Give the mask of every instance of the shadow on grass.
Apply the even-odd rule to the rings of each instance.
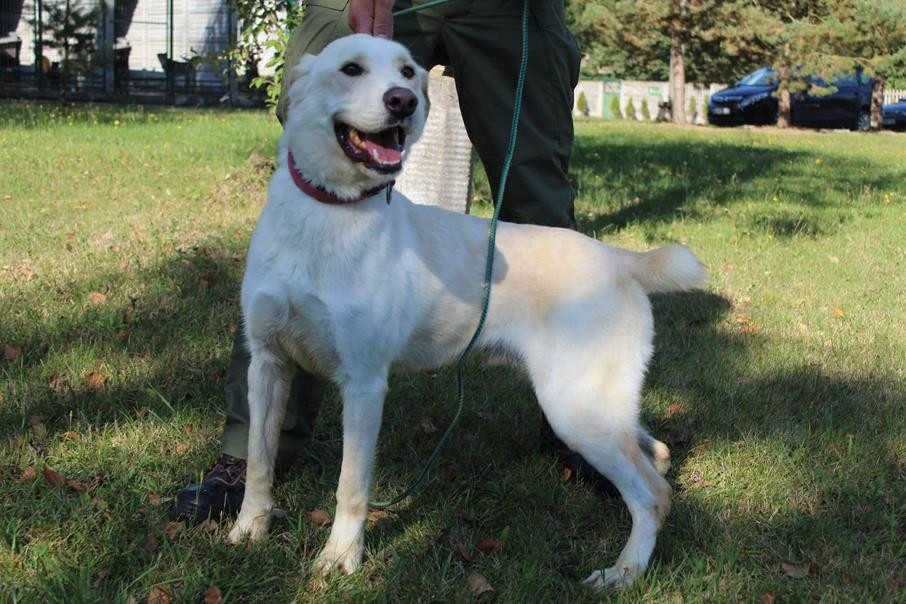
[[[578,192],[586,203],[577,214],[580,230],[587,233],[611,232],[638,222],[648,227],[678,219],[707,217],[717,208],[729,208],[743,199],[768,202],[777,201],[802,207],[797,213],[771,208],[769,203],[751,222],[752,227],[782,237],[803,235],[814,237],[833,231],[841,221],[825,214],[827,210],[835,210],[865,190],[900,191],[906,171],[892,172],[863,159],[847,158],[765,144],[749,145],[724,140],[676,139],[652,139],[581,135],[577,137],[571,168],[572,181],[591,190]]]
[[[500,598],[516,600],[524,595],[526,576],[533,576],[533,593],[562,598],[564,579],[570,586],[592,569],[574,547],[608,551],[595,564],[609,563],[626,539],[629,521],[622,504],[616,498],[594,505],[591,491],[561,482],[555,461],[538,452],[540,415],[529,386],[519,371],[471,367],[465,412],[430,486],[366,537],[372,556],[388,555],[366,574],[360,595],[375,599],[411,597],[423,586],[424,559],[437,558],[436,565],[469,571],[469,564],[455,558],[454,543],[479,539],[507,527],[510,556],[498,571]],[[187,409],[207,410],[220,405],[225,352],[196,356],[201,341],[229,341],[229,324],[234,321],[240,266],[235,244],[213,241],[208,245],[178,254],[130,279],[162,284],[155,296],[93,308],[55,324],[16,327],[27,354],[18,361],[27,381],[38,381],[46,356],[84,345],[151,360],[152,370],[140,379],[113,379],[110,388],[95,393],[73,382],[30,392],[22,408],[3,407],[0,431],[6,437],[25,428],[30,415],[44,416],[50,438],[66,429],[70,412],[97,429],[141,414],[149,404],[163,422]],[[805,363],[774,374],[748,368],[767,344],[757,334],[739,335],[723,324],[732,303],[710,292],[655,297],[656,353],[647,384],[651,393],[683,396],[689,408],[675,415],[649,412],[646,418],[655,435],[672,445],[675,467],[682,467],[693,449],[707,443],[731,443],[744,438],[777,439],[791,444],[856,435],[865,454],[884,457],[882,444],[876,441],[903,386],[886,376],[831,376]],[[740,513],[727,521],[721,504],[707,505],[679,491],[675,513],[658,554],[662,567],[683,566],[696,554],[706,560],[732,552],[760,551],[751,563],[768,569],[778,556],[812,555],[830,569],[844,565],[829,553],[813,553],[821,532],[831,525],[858,535],[864,544],[877,545],[888,529],[878,524],[891,506],[867,475],[846,474],[834,482],[812,477],[823,503],[819,511],[768,518]],[[454,403],[451,371],[394,376],[386,410],[376,478],[377,497],[395,494],[414,477],[452,413]],[[297,525],[305,520],[305,510],[330,506],[342,452],[338,403],[334,398],[321,417],[314,451],[320,465],[299,464],[281,492]],[[42,579],[54,590],[112,594],[135,581],[134,556],[140,557],[144,566],[161,564],[156,554],[142,553],[143,531],[161,520],[162,511],[145,511],[128,522],[129,540],[114,547],[105,563],[114,569],[100,588],[82,565],[61,564]],[[188,539],[162,554],[177,568],[185,556],[205,556],[209,565],[222,569],[224,587],[259,569],[248,567],[247,551]],[[307,527],[301,536],[286,536],[294,546],[275,559],[289,570],[270,587],[292,594],[304,578],[293,550],[309,561],[327,534]],[[103,282],[116,292],[124,277],[106,274],[69,287],[78,297]],[[126,487],[135,467],[110,462],[109,483]],[[251,597],[259,587],[244,583],[232,585],[238,597]],[[813,471],[806,459],[777,461],[795,465],[809,477]],[[886,477],[895,474],[894,460],[887,459],[877,469]],[[588,593],[571,586],[572,600],[592,599]],[[170,475],[174,489],[195,474]],[[874,414],[866,408],[866,400],[879,402]],[[167,403],[147,393],[152,386]],[[39,515],[23,522],[50,522]],[[589,505],[600,511],[588,516]],[[421,525],[415,538],[408,532]]]

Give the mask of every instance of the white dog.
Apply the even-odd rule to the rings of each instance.
[[[273,467],[294,363],[336,382],[343,398],[343,454],[334,524],[315,566],[322,574],[336,568],[351,574],[360,565],[373,464],[390,369],[395,364],[420,370],[449,363],[462,351],[478,323],[488,231],[487,220],[415,204],[386,188],[400,171],[407,152],[421,134],[427,116],[427,74],[399,43],[355,34],[329,44],[319,56],[305,56],[297,67],[278,162],[267,202],[251,241],[240,300],[251,361],[248,377],[250,414],[247,483],[242,509],[229,536],[232,542],[263,537],[268,529],[272,506]],[[640,394],[647,362],[652,353],[653,319],[646,292],[682,290],[701,285],[706,271],[691,252],[677,245],[642,254],[616,249],[569,230],[501,223],[498,230],[491,303],[479,345],[504,348],[524,364],[543,410],[558,436],[618,487],[633,517],[632,533],[615,566],[592,574],[585,582],[595,586],[627,584],[646,568],[669,503],[670,488],[661,475],[669,463],[669,451],[638,426]]]

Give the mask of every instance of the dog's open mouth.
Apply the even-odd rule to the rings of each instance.
[[[396,126],[372,133],[365,132],[358,130],[347,124],[335,121],[335,132],[339,145],[350,160],[358,163],[362,163],[367,167],[380,173],[393,173],[401,170],[402,157],[406,135],[405,130],[400,126]]]

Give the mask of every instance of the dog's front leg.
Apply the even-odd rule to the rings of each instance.
[[[266,534],[269,527],[273,503],[271,490],[274,476],[274,466],[288,397],[290,374],[286,364],[268,349],[260,348],[253,351],[248,373],[248,399],[250,418],[248,444],[248,452],[245,493],[240,513],[229,535],[230,542],[237,543],[247,537],[252,541],[260,539]]]
[[[336,568],[348,574],[352,573],[359,567],[364,549],[364,530],[376,448],[387,385],[385,376],[379,379],[341,385],[341,392],[343,400],[343,457],[337,493],[337,504],[335,517],[330,536],[315,564],[316,573],[327,574]]]

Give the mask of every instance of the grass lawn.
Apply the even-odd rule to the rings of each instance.
[[[480,573],[494,588],[482,601],[758,601],[770,592],[778,601],[901,601],[906,587],[906,310],[906,135],[726,130],[580,121],[573,168],[581,229],[602,240],[638,249],[670,241],[687,242],[710,267],[713,279],[707,292],[654,297],[658,338],[643,402],[646,424],[673,450],[673,505],[648,574],[622,594],[595,594],[579,586],[579,579],[613,562],[628,535],[629,516],[619,498],[601,498],[587,482],[564,481],[556,460],[538,450],[539,413],[526,382],[513,370],[475,367],[470,371],[465,415],[428,490],[390,512],[370,517],[364,568],[353,576],[313,581],[309,566],[329,533],[311,511],[332,511],[341,450],[337,400],[322,412],[315,440],[277,489],[277,502],[288,514],[265,543],[246,548],[225,544],[227,525],[190,528],[165,523],[169,497],[216,458],[222,419],[222,390],[247,240],[263,201],[278,125],[265,113],[2,103],[0,115],[0,602],[142,601],[165,590],[176,601],[198,601],[209,586],[218,586],[228,601],[470,601],[469,576]],[[380,446],[375,497],[393,496],[415,475],[453,412],[452,371],[394,378]],[[482,539],[500,540],[500,551],[477,552]]]

